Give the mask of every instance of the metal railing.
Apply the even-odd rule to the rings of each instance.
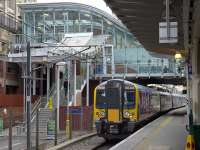
[[[0,27],[4,28],[5,29],[14,33],[15,33],[19,30],[17,29],[21,29],[21,23],[19,20],[18,22],[15,16],[13,16],[9,15],[4,12],[5,11],[0,10]]]
[[[40,108],[41,104],[41,97],[42,99],[41,95],[35,103],[34,103],[31,113],[31,121],[32,123],[36,115],[37,110]]]
[[[131,64],[115,64],[114,69],[115,67],[115,70],[114,75],[117,76],[117,75],[121,76],[125,75],[124,76],[128,75],[129,76],[166,76],[185,76],[185,70],[179,70],[177,69],[178,67],[176,63],[170,64],[169,66],[169,63],[158,64],[154,63],[150,64],[146,63],[133,63]],[[95,75],[98,76],[107,76],[112,75],[111,65],[109,64],[107,64],[106,69],[106,74],[103,73],[103,65],[101,64],[96,64],[95,71]]]

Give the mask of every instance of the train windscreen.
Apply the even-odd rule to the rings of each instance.
[[[105,90],[96,90],[96,107],[97,109],[101,109],[106,108],[105,92]]]
[[[108,88],[105,93],[105,90],[97,90],[96,93],[96,108],[98,109],[113,108],[120,108],[120,93],[118,89],[119,88]]]

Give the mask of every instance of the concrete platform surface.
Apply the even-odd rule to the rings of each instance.
[[[186,141],[187,132],[186,129],[186,108],[179,108],[181,109],[174,110],[170,112],[165,115],[160,117],[144,127],[131,135],[127,138],[116,145],[109,150],[184,150],[185,145]]]

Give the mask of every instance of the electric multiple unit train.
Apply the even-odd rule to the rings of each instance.
[[[94,119],[98,135],[103,137],[107,139],[115,137],[129,134],[133,132],[135,128],[136,124],[138,124],[161,112],[164,112],[174,108],[177,108],[185,105],[185,97],[181,95],[173,94],[162,92],[157,91],[153,89],[136,84],[125,80],[119,79],[111,79],[100,84],[95,88],[94,95]]]

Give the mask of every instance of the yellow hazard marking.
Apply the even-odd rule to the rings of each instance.
[[[189,134],[187,137],[186,145],[185,146],[185,150],[195,150],[195,145],[193,136]]]
[[[53,106],[53,102],[52,97],[50,97],[48,103],[48,107],[52,112]]]

